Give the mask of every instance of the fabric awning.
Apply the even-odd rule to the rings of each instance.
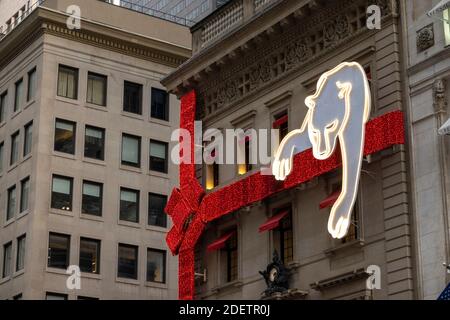
[[[438,134],[441,135],[450,135],[450,117],[438,130]]]
[[[430,17],[439,13],[449,8],[450,8],[450,0],[442,0],[434,7],[429,11],[427,12],[427,16]]]
[[[288,211],[284,211],[270,218],[263,224],[259,227],[259,232],[269,231],[274,229],[278,227],[281,220],[282,219],[289,213]]]
[[[232,232],[227,233],[216,240],[209,245],[208,244],[207,251],[211,251],[218,250],[224,248],[227,241],[233,236],[236,231],[232,231]]]
[[[274,129],[277,128],[278,128],[282,125],[288,122],[288,115],[285,115],[281,117],[273,122],[273,124],[272,124]]]
[[[320,202],[319,207],[321,209],[327,208],[332,206],[335,203],[339,196],[341,192],[341,190],[338,190],[329,195],[329,196]]]

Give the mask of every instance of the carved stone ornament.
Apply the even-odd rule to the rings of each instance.
[[[434,108],[436,112],[443,112],[446,110],[447,104],[445,92],[445,81],[442,79],[436,79],[433,85],[433,102]]]
[[[431,24],[417,31],[416,38],[417,52],[421,52],[433,46],[434,44],[434,35],[433,24]]]

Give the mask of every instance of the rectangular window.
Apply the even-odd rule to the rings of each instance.
[[[29,196],[30,182],[30,178],[28,177],[21,181],[20,209],[20,212],[24,212],[24,211],[28,210],[29,206]]]
[[[226,261],[226,270],[227,282],[231,282],[237,280],[238,276],[238,248],[237,231],[233,233],[233,234],[227,242],[225,247]]]
[[[24,126],[24,138],[23,155],[24,157],[30,153],[31,153],[32,147],[32,135],[33,124],[32,120],[31,122]]]
[[[138,114],[142,114],[142,90],[143,86],[142,85],[126,81],[124,83],[124,101],[123,110],[127,112]]]
[[[2,123],[6,121],[7,100],[7,92],[5,92],[0,95],[0,123]]]
[[[76,100],[78,93],[78,69],[65,66],[61,65],[59,66],[58,81],[58,85],[57,94],[58,96]]]
[[[118,277],[123,278],[133,279],[137,279],[138,269],[138,247],[131,245],[119,244],[118,251]]]
[[[275,245],[274,246],[280,254],[280,259],[286,264],[293,260],[293,238],[292,215],[292,211],[290,205],[289,207],[279,208],[273,211],[273,216],[277,215],[287,211],[289,213],[284,217],[283,217],[279,223],[278,228],[274,229],[274,233],[273,233]]]
[[[55,209],[70,211],[72,210],[72,202],[73,182],[73,178],[66,177],[55,175],[54,174],[52,184],[52,188],[51,207]]]
[[[166,277],[165,273],[166,268],[165,263],[166,265],[166,252],[161,250],[151,249],[147,249],[147,275],[146,280],[149,282],[165,283],[165,279]]]
[[[16,209],[16,186],[14,185],[8,189],[7,207],[7,211],[6,220],[8,221],[14,217]]]
[[[2,277],[5,278],[11,275],[12,254],[12,242],[9,242],[3,246],[3,270]]]
[[[19,271],[23,269],[25,264],[25,249],[26,239],[26,235],[22,235],[21,237],[17,238],[17,247],[16,266],[16,271]]]
[[[85,238],[80,238],[80,249],[79,264],[81,272],[100,274],[100,253],[101,241],[97,240]]]
[[[219,166],[218,164],[214,162],[215,163],[206,166],[206,188],[207,190],[211,190],[218,186],[219,184]]]
[[[289,132],[288,121],[288,115],[286,111],[282,113],[275,116],[275,120],[273,123],[273,128],[279,130],[279,141],[281,144],[281,142],[288,133]]]
[[[4,156],[4,142],[1,142],[0,145],[0,173],[4,172],[3,171],[3,164],[4,160],[3,162]]]
[[[102,106],[106,106],[107,86],[107,78],[106,76],[93,73],[89,72],[88,74],[87,93],[87,102],[90,103]]]
[[[444,9],[443,14],[444,33],[445,41],[445,46],[449,46],[450,44],[450,8],[449,8],[445,10]]]
[[[120,220],[139,223],[139,197],[140,191],[125,188],[121,188],[120,193]]]
[[[85,131],[85,138],[84,157],[91,158],[99,160],[104,160],[105,136],[105,131],[104,129],[91,126],[86,126]]]
[[[148,224],[150,225],[157,226],[165,228],[167,225],[167,217],[164,211],[165,207],[167,203],[167,196],[151,193],[149,193],[148,214]]]
[[[48,261],[48,267],[63,269],[67,269],[69,265],[70,253],[70,236],[62,234],[54,233],[50,233],[49,236]]]
[[[23,79],[19,79],[15,84],[15,96],[14,107],[13,111],[15,112],[19,110],[22,106],[23,104]]]
[[[102,192],[103,186],[102,184],[88,181],[83,181],[82,200],[82,213],[92,215],[98,216],[102,216]]]
[[[168,153],[168,144],[166,143],[154,140],[150,140],[150,170],[165,173],[167,173],[168,165],[167,157]]]
[[[19,131],[16,131],[11,137],[11,148],[10,161],[10,165],[14,165],[18,160],[19,154]]]
[[[36,68],[35,68],[28,72],[28,81],[27,100],[28,102],[34,99],[35,97],[36,91],[37,79]]]
[[[169,97],[167,92],[163,90],[155,88],[152,88],[151,97],[151,117],[154,118],[166,121],[170,120],[169,119]]]
[[[47,292],[46,295],[46,300],[68,300],[68,295],[66,294],[61,294],[57,293]]]
[[[55,133],[54,150],[60,152],[71,154],[75,154],[76,123],[69,121],[60,119],[56,119],[55,128]]]
[[[136,167],[140,167],[141,150],[141,138],[133,135],[123,134],[122,141],[122,157],[121,161],[123,165],[133,166]]]

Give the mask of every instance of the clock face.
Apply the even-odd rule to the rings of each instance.
[[[274,282],[276,278],[278,275],[278,270],[276,268],[272,268],[269,273],[269,280],[272,282]]]

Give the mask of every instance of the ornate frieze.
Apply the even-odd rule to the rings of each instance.
[[[416,37],[416,41],[417,51],[421,52],[433,46],[434,44],[434,35],[433,24],[430,24],[417,31]]]
[[[362,33],[368,31],[366,27],[366,10],[369,4],[376,4],[380,6],[383,18],[391,15],[395,0],[344,0],[337,2],[328,2],[321,7],[291,24],[283,27],[283,31],[265,40],[253,45],[253,50],[247,50],[240,60],[236,60],[205,78],[198,84],[199,102],[202,108],[202,116],[208,116],[229,105],[233,104],[258,90],[273,83],[293,70],[297,70],[328,53],[337,47],[342,45]]]

